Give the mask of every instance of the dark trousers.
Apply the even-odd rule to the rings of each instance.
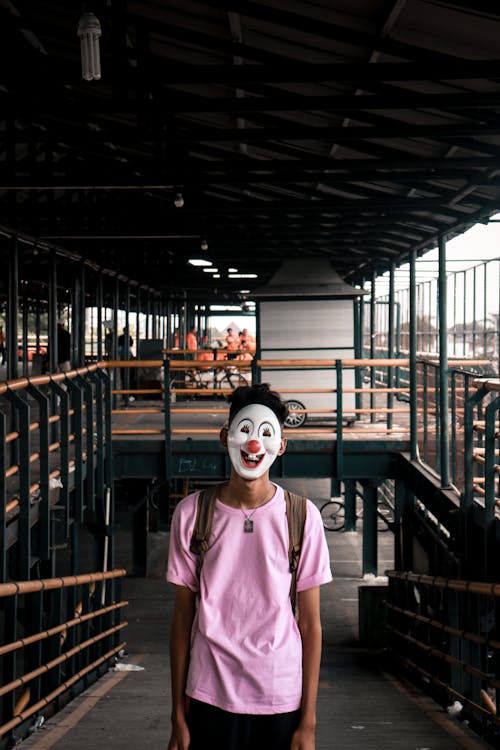
[[[299,723],[300,717],[300,710],[282,714],[259,715],[239,714],[231,713],[205,703],[191,699],[188,714],[188,723],[191,739],[189,746],[190,750],[290,750],[291,738]]]

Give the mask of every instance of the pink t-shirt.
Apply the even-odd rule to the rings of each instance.
[[[172,518],[167,578],[169,582],[201,592],[192,631],[191,653],[186,692],[188,696],[231,712],[249,714],[272,714],[293,711],[300,707],[302,683],[302,648],[300,634],[290,604],[289,594],[291,577],[288,558],[288,529],[283,488],[277,487],[272,499],[252,513],[253,533],[244,533],[243,527],[245,515],[242,510],[229,507],[217,499],[209,548],[204,558],[200,584],[197,575],[197,556],[188,550],[195,520],[198,492],[187,496],[178,505]],[[319,510],[308,500],[303,543],[297,578],[297,592],[329,582],[331,578],[329,554]]]

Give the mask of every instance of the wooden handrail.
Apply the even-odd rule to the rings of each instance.
[[[24,685],[42,674],[67,661],[73,656],[109,636],[125,628],[129,624],[125,621],[82,642],[57,657],[26,674],[10,682],[0,686],[0,696],[4,695]]]
[[[125,600],[88,613],[84,615],[79,615],[66,622],[35,634],[20,639],[11,643],[0,646],[0,656],[11,652],[48,638],[59,633],[66,633],[71,627],[96,618],[113,611],[128,606],[129,602]]]
[[[464,580],[448,579],[441,577],[434,577],[423,574],[418,574],[410,572],[388,571],[386,576],[399,580],[408,581],[419,584],[444,589],[448,588],[455,591],[469,592],[486,596],[500,597],[500,583],[478,582],[473,582]]]
[[[109,660],[123,649],[127,642],[123,642],[81,670],[63,683],[57,688],[49,694],[31,706],[27,710],[20,713],[15,716],[11,720],[0,727],[0,737],[12,729],[28,719],[31,716],[36,713],[42,708],[46,707],[60,695],[68,690],[74,684],[81,680],[87,674]]]
[[[100,571],[72,576],[66,576],[58,578],[43,579],[24,581],[0,583],[0,597],[31,593],[46,590],[52,590],[117,578],[125,576],[127,572],[125,569],[116,569],[109,571]]]

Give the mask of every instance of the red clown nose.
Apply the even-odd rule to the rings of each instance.
[[[250,440],[247,445],[247,452],[253,454],[257,454],[259,453],[261,449],[261,445],[259,441],[257,440]]]

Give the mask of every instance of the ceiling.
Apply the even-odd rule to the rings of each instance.
[[[422,253],[435,246],[439,235],[451,237],[500,210],[500,7],[496,1],[454,2],[443,0],[206,0],[149,1],[0,0],[0,223],[5,237],[11,230],[33,238],[37,245],[22,243],[21,273],[28,277],[42,274],[46,248],[57,247],[67,255],[165,292],[203,298],[227,298],[265,284],[284,259],[327,259],[343,279],[353,285],[404,261],[413,248]],[[83,8],[101,21],[101,80],[82,80],[77,25]],[[219,278],[187,264],[189,258],[206,258],[219,270]],[[230,267],[257,278],[228,278]],[[183,208],[174,206],[176,193],[183,193]],[[10,243],[2,241],[0,248],[7,258]]]

